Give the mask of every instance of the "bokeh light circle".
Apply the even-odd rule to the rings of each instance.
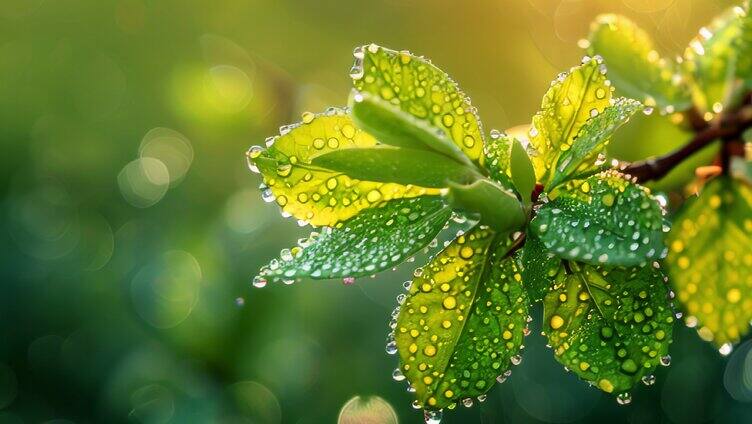
[[[341,409],[338,417],[337,424],[398,424],[398,419],[393,407],[387,401],[380,397],[376,396],[365,397],[355,396],[346,402]]]
[[[235,407],[242,416],[244,421],[261,424],[278,424],[281,422],[282,412],[279,402],[275,394],[267,387],[255,381],[242,381],[231,385],[227,390],[230,398],[234,401]]]
[[[175,327],[185,320],[191,313],[199,298],[202,271],[198,262],[190,253],[175,250],[166,252],[157,260],[145,266],[136,274],[131,283],[131,294],[133,305],[138,315],[148,323],[157,328],[163,329]]]
[[[168,170],[170,185],[174,186],[182,180],[188,171],[192,163],[194,156],[193,148],[189,140],[183,134],[168,128],[158,127],[148,131],[143,138],[139,148],[139,156],[142,158],[151,158],[156,159],[162,162]]]
[[[161,200],[169,189],[170,177],[167,166],[160,160],[150,157],[143,157],[127,164],[120,172],[117,179],[121,194],[126,201],[134,207],[145,208],[152,206]]]

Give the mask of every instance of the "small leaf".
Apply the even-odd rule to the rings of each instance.
[[[608,268],[570,263],[570,272],[560,272],[552,291],[545,297],[543,330],[554,352],[556,360],[580,377],[608,393],[619,394],[628,392],[644,377],[651,375],[668,351],[672,338],[673,313],[667,299],[668,291],[664,283],[664,277],[658,268],[648,265],[636,268]]]
[[[355,126],[348,115],[342,110],[332,109],[326,113],[318,115],[304,114],[303,122],[281,128],[281,135],[268,139],[266,149],[259,146],[252,147],[247,154],[251,169],[259,171],[263,175],[266,188],[265,200],[274,200],[288,214],[317,226],[331,226],[355,216],[361,211],[387,200],[439,194],[439,190],[413,186],[369,181],[357,181],[339,173],[313,166],[311,162],[317,157],[338,150],[375,147],[377,143],[375,139]]]
[[[524,148],[518,140],[514,140],[512,145],[510,162],[511,176],[515,187],[525,203],[529,205],[532,201],[531,196],[536,184],[536,180],[535,171],[528,155]]]
[[[561,259],[547,250],[545,246],[533,232],[528,231],[526,242],[520,252],[519,257],[523,279],[523,283],[531,300],[535,302],[542,300],[545,295],[551,288],[553,284],[554,278],[559,272],[561,267]]]
[[[679,300],[685,312],[685,322],[690,326],[697,327],[700,337],[720,348],[727,344],[735,343],[749,331],[749,323],[752,319],[752,239],[752,190],[747,184],[725,177],[719,177],[708,183],[698,198],[689,201],[676,217],[673,228],[668,237],[669,251],[667,265]]]
[[[752,35],[748,34],[743,36],[743,31],[749,31],[746,13],[741,7],[735,7],[728,10],[713,21],[709,27],[702,28],[699,35],[689,43],[689,48],[685,51],[684,62],[686,71],[692,78],[697,88],[694,93],[694,100],[702,110],[720,113],[724,107],[733,104],[737,99],[742,84],[738,77],[739,73],[749,76],[751,59],[740,55],[745,47],[739,43],[749,42]]]
[[[433,259],[424,269],[417,271],[407,298],[400,308],[395,335],[400,357],[400,368],[414,389],[419,404],[428,410],[442,409],[463,399],[485,394],[509,367],[511,358],[518,353],[524,337],[528,304],[515,261],[506,255],[513,241],[504,236],[499,247],[494,249],[494,233],[487,228],[478,226],[466,234],[458,237]]]
[[[630,266],[661,258],[664,253],[663,240],[663,218],[660,206],[647,189],[632,183],[616,172],[607,172],[573,183],[557,197],[540,208],[529,227],[541,240],[549,251],[564,259],[579,261],[595,265],[604,264]]]
[[[622,95],[639,100],[649,106],[656,106],[668,112],[685,110],[691,106],[691,97],[686,85],[675,71],[671,62],[659,56],[649,35],[626,17],[615,15],[601,15],[593,22],[589,39],[589,53],[602,56],[609,69],[609,77]]]
[[[398,52],[372,44],[356,49],[355,54],[356,61],[351,74],[356,89],[376,95],[382,99],[398,106],[402,110],[444,131],[451,140],[474,162],[481,164],[484,138],[480,120],[470,100],[447,74],[422,57],[415,56],[405,51]]]
[[[581,129],[591,117],[601,113],[610,103],[613,90],[605,75],[605,66],[596,59],[589,59],[580,66],[572,68],[568,74],[562,74],[552,82],[551,87],[543,98],[541,109],[533,118],[529,131],[530,141],[537,154],[532,159],[538,181],[548,182],[552,176],[551,168],[555,165],[560,154],[570,148]]]
[[[467,183],[481,176],[473,169],[467,167],[440,154],[425,150],[378,146],[369,148],[357,148],[335,151],[313,158],[311,165],[342,173],[353,179],[437,188],[448,187],[447,181],[452,180]]]
[[[450,184],[449,198],[452,205],[457,208],[467,212],[480,214],[482,222],[500,232],[506,232],[518,229],[526,222],[526,216],[519,201],[515,195],[490,180],[483,179],[467,185]]]
[[[340,224],[334,229],[326,228],[320,235],[314,234],[307,239],[301,240],[301,246],[284,250],[279,261],[275,260],[260,271],[259,277],[263,280],[291,280],[299,278],[325,279],[367,276],[396,266],[429,244],[445,225],[451,214],[451,210],[440,197],[429,196],[410,199],[402,199],[385,202],[358,215]]]
[[[516,141],[514,137],[492,129],[490,139],[486,144],[484,151],[484,156],[485,160],[484,167],[488,170],[490,177],[504,187],[510,189],[515,189],[511,179],[511,166],[510,168],[512,144]]]
[[[402,110],[397,106],[370,93],[353,91],[349,102],[353,119],[357,125],[378,139],[380,143],[398,147],[426,150],[436,153],[440,153],[463,164],[472,165],[470,161],[464,154],[444,132],[427,121],[418,118]]]
[[[573,176],[597,167],[595,163],[597,157],[604,149],[617,129],[628,122],[633,115],[644,108],[641,103],[631,99],[620,98],[615,101],[614,105],[610,106],[596,116],[588,120],[573,143],[571,148],[561,153],[557,160],[556,167],[549,187],[553,188]]]

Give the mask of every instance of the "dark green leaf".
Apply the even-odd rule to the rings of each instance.
[[[494,244],[494,233],[486,227],[476,227],[465,235],[458,237],[433,259],[424,269],[417,271],[407,298],[400,308],[395,335],[400,357],[400,369],[414,389],[419,404],[427,409],[438,410],[462,400],[485,394],[510,366],[512,357],[517,355],[523,340],[527,316],[528,303],[515,262],[507,253],[513,240],[500,236]],[[501,246],[493,248],[499,242]]]
[[[490,180],[482,179],[468,185],[451,184],[449,198],[454,207],[467,212],[480,214],[482,221],[499,232],[506,232],[518,229],[525,223],[526,218],[523,208],[516,196]]]
[[[668,351],[672,338],[673,316],[663,275],[658,268],[650,265],[634,268],[609,268],[569,263],[570,272],[562,272],[557,275],[554,289],[545,297],[543,329],[558,361],[580,377],[608,393],[620,394],[630,391],[642,378],[649,378]]]
[[[337,172],[358,180],[372,181],[437,188],[448,187],[447,181],[452,180],[467,183],[480,176],[475,171],[443,155],[425,150],[377,146],[370,148],[357,148],[335,151],[319,156],[312,160],[312,165]]]
[[[335,229],[325,228],[320,235],[313,234],[307,239],[301,240],[300,246],[282,251],[280,260],[274,260],[262,269],[256,281],[267,280],[290,280],[301,278],[324,279],[365,276],[394,267],[430,243],[443,227],[450,217],[451,210],[440,197],[431,196],[412,199],[393,200],[367,210],[355,217],[340,224]]]
[[[370,93],[397,106],[402,110],[440,129],[473,161],[480,164],[483,160],[484,137],[479,118],[469,99],[448,75],[425,59],[404,51],[398,52],[372,44],[356,49],[354,54],[356,59],[351,75],[357,90]]]
[[[698,328],[699,335],[706,341],[710,341],[725,354],[730,353],[732,345],[749,332],[749,323],[752,319],[752,211],[752,190],[748,184],[726,177],[719,177],[706,185],[698,198],[690,201],[676,217],[674,226],[668,237],[669,252],[667,263],[673,285],[685,312],[685,320],[689,326]]]
[[[466,155],[447,137],[446,133],[425,120],[419,119],[396,106],[370,93],[353,91],[349,102],[353,119],[358,126],[372,135],[381,143],[393,146],[414,149],[428,150],[435,153],[440,153],[466,165],[472,166]]]
[[[537,301],[542,300],[546,293],[550,290],[553,285],[554,278],[559,272],[561,265],[561,259],[548,251],[538,237],[532,232],[528,231],[524,247],[520,251],[519,258],[523,279],[523,284],[531,301]]]
[[[645,187],[630,183],[618,172],[606,172],[581,181],[573,182],[554,199],[540,207],[530,226],[549,251],[564,259],[575,260],[595,265],[604,264],[630,266],[661,258],[665,254],[663,244],[663,218],[660,206]]]
[[[562,152],[558,157],[555,169],[549,187],[553,188],[570,178],[575,174],[580,174],[594,168],[597,157],[604,149],[617,129],[628,122],[631,117],[644,108],[640,103],[632,99],[618,98],[613,105],[607,108],[601,113],[587,121],[572,145],[568,150]]]
[[[660,58],[649,35],[630,20],[622,16],[612,15],[600,15],[592,25],[589,40],[589,53],[602,56],[609,70],[609,77],[619,92],[628,97],[637,99],[649,106],[656,106],[669,112],[685,110],[691,106],[691,97],[689,89],[675,71],[673,65],[670,61]]]
[[[533,165],[525,149],[517,139],[512,144],[510,165],[511,171],[511,177],[515,187],[521,196],[524,203],[529,205],[532,201],[531,196],[536,184],[536,177]]]

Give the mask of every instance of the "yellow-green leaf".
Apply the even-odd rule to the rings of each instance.
[[[536,171],[537,180],[546,183],[552,176],[552,170],[562,152],[570,149],[580,130],[590,118],[599,114],[610,105],[613,90],[605,75],[606,67],[599,59],[586,59],[582,65],[572,68],[569,73],[561,75],[553,81],[541,104],[541,109],[533,118],[529,133],[529,139],[537,154],[531,158]]]
[[[703,27],[697,37],[690,42],[684,56],[686,72],[691,76],[696,88],[693,93],[695,102],[699,105],[702,110],[719,113],[727,106],[733,104],[743,84],[738,77],[739,73],[748,75],[750,71],[749,67],[751,58],[739,54],[749,53],[749,46],[743,49],[742,42],[749,42],[750,34],[743,34],[750,29],[748,19],[745,11],[740,7],[735,7],[728,10],[716,19],[707,27]]]
[[[262,174],[266,187],[263,194],[266,200],[275,200],[285,213],[316,226],[333,226],[356,215],[360,211],[388,200],[440,194],[440,190],[398,184],[356,180],[340,173],[314,166],[310,163],[317,157],[337,150],[374,147],[377,143],[374,138],[356,127],[349,116],[342,110],[332,109],[323,115],[304,114],[303,122],[280,128],[280,135],[269,139],[266,148],[255,146],[247,152],[250,168]]]
[[[668,112],[684,110],[691,106],[691,97],[687,86],[675,70],[672,62],[660,57],[649,35],[626,17],[610,14],[598,16],[591,26],[588,53],[602,56],[609,70],[609,76],[619,93],[627,97],[636,99],[651,107],[656,106]]]
[[[400,369],[414,389],[418,403],[426,409],[437,410],[453,404],[462,399],[475,397],[486,393],[500,376],[510,367],[512,358],[518,354],[524,335],[528,304],[515,261],[506,255],[513,241],[507,237],[495,241],[494,233],[486,227],[479,226],[452,242],[423,269],[416,272],[408,297],[401,306],[395,333],[400,359]]]
[[[484,137],[480,120],[470,100],[447,74],[422,57],[415,56],[405,51],[399,52],[371,44],[356,49],[355,54],[356,62],[351,73],[356,89],[376,95],[395,105],[419,119],[424,120],[445,132],[454,143],[474,162],[482,164]]]
[[[691,200],[677,216],[668,240],[669,250],[667,261],[672,283],[685,313],[685,324],[696,327],[701,338],[712,343],[726,354],[730,352],[731,345],[749,332],[749,324],[752,319],[752,189],[745,183],[725,177],[720,177],[708,183],[698,198]]]

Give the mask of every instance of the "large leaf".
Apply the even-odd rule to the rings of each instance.
[[[525,243],[519,254],[518,253],[523,279],[523,283],[531,300],[536,302],[543,299],[545,295],[553,286],[554,277],[559,273],[561,265],[561,259],[547,250],[545,246],[533,232],[528,231]]]
[[[385,202],[337,225],[335,229],[326,228],[321,235],[314,235],[301,241],[301,246],[284,250],[280,259],[276,259],[261,269],[257,281],[276,280],[291,280],[299,278],[324,279],[366,276],[394,267],[430,243],[443,227],[450,217],[451,210],[440,197],[431,196],[412,199],[402,199]]]
[[[751,35],[743,32],[749,31],[749,22],[744,22],[749,19],[742,8],[736,7],[730,9],[713,21],[709,27],[702,28],[699,35],[691,41],[685,53],[685,67],[697,87],[695,91],[695,101],[703,110],[717,112],[722,111],[723,107],[731,104],[735,101],[742,84],[738,77],[739,73],[749,77],[750,58],[739,54],[749,52],[749,46],[739,44],[750,42]]]
[[[627,123],[632,116],[643,108],[642,104],[632,99],[619,98],[610,106],[596,116],[588,120],[581,130],[570,149],[562,152],[558,158],[550,186],[552,188],[565,181],[572,176],[579,175],[597,167],[595,163],[598,155],[602,152],[612,136],[618,128]]]
[[[490,180],[482,179],[468,185],[450,184],[449,199],[454,207],[466,212],[479,214],[482,222],[500,232],[512,231],[520,228],[525,222],[526,216],[521,204],[515,195]]]
[[[661,258],[665,254],[663,244],[663,220],[661,207],[646,188],[630,182],[617,172],[611,171],[588,178],[583,181],[573,182],[554,199],[540,207],[530,226],[533,231],[542,241],[548,250],[562,258],[596,265],[603,264],[630,266]]]
[[[689,202],[676,218],[668,239],[669,251],[667,263],[678,297],[686,313],[685,320],[688,325],[697,326],[699,335],[707,341],[711,341],[726,353],[730,352],[730,346],[747,333],[752,316],[752,189],[745,183],[725,177],[720,177],[707,184],[698,198]]]
[[[494,235],[487,227],[477,227],[466,234],[457,238],[433,259],[413,280],[409,295],[400,309],[395,335],[400,357],[400,368],[415,391],[418,403],[426,409],[441,409],[462,399],[483,395],[510,366],[510,359],[518,353],[523,340],[528,304],[519,273],[514,261],[507,253],[512,241],[506,237],[496,241],[502,245],[492,252]]]
[[[312,161],[317,157],[337,150],[374,147],[377,140],[355,127],[348,115],[342,110],[332,109],[327,113],[319,115],[305,114],[303,122],[281,128],[281,135],[269,139],[267,149],[255,145],[248,152],[249,163],[263,175],[265,184],[284,212],[317,226],[330,226],[353,217],[362,210],[392,199],[416,197],[428,194],[439,194],[439,191],[415,186],[367,181],[358,181],[336,172],[311,165]]]
[[[376,95],[386,101],[398,106],[404,111],[444,131],[453,142],[474,162],[482,163],[484,137],[479,118],[469,99],[449,76],[424,58],[415,56],[406,51],[398,52],[372,44],[355,50],[356,63],[351,74],[356,89]]]
[[[445,155],[463,164],[472,164],[467,157],[444,132],[426,120],[420,119],[388,101],[382,99],[378,96],[367,92],[359,92],[354,90],[350,97],[349,103],[354,121],[361,128],[378,139],[380,143],[398,147],[427,150]]]
[[[314,158],[311,163],[314,166],[328,169],[341,173],[357,180],[374,181],[389,183],[409,184],[426,187],[439,188],[448,187],[447,180],[468,183],[481,176],[474,169],[459,163],[443,155],[431,151],[408,148],[397,148],[385,146],[377,146],[366,148],[357,148],[334,151]]]
[[[605,66],[597,59],[586,59],[582,65],[572,68],[568,74],[562,74],[554,81],[543,99],[540,111],[534,116],[529,131],[530,141],[537,153],[532,159],[538,180],[547,184],[552,176],[551,170],[557,162],[560,154],[570,149],[581,129],[590,118],[602,112],[610,103],[613,90],[605,75]]]
[[[658,54],[649,35],[626,17],[608,14],[597,17],[591,27],[588,50],[590,54],[596,54],[602,56],[609,69],[609,76],[618,91],[625,96],[637,99],[650,106],[656,106],[665,111],[680,111],[691,107],[691,97],[686,85],[675,71],[672,63]]]
[[[621,394],[629,391],[643,378],[650,375],[668,352],[672,337],[673,312],[667,299],[668,290],[664,283],[664,277],[659,268],[648,265],[637,268],[607,268],[569,263],[569,269],[558,274],[554,288],[544,299],[544,319],[543,328],[557,360],[580,377],[608,393]]]

